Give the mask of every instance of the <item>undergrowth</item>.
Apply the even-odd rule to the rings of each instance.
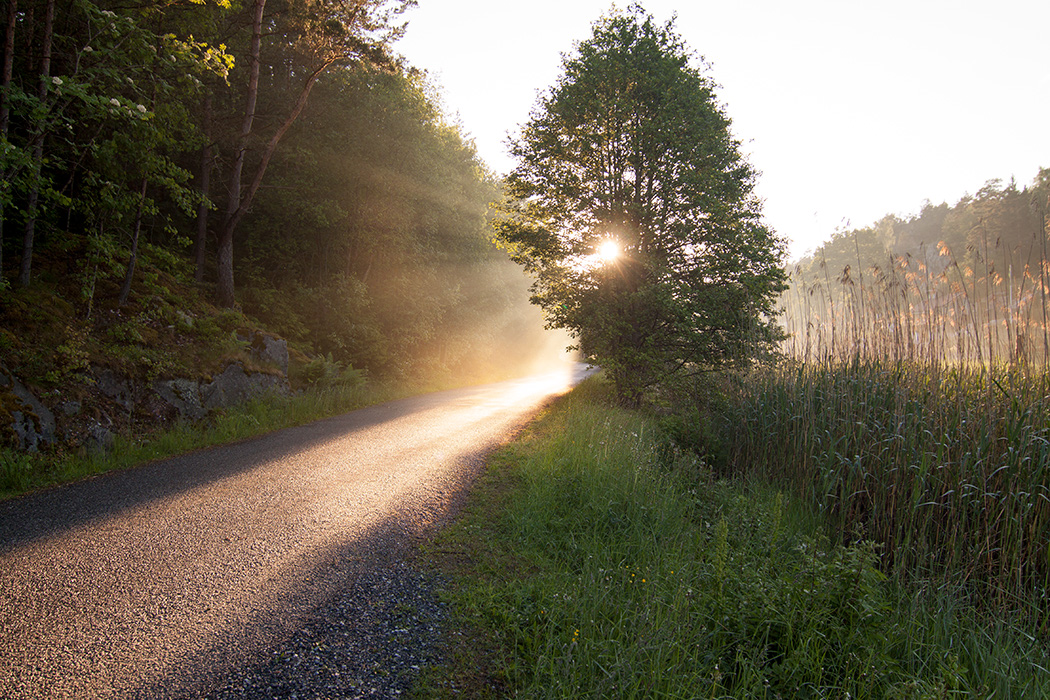
[[[1028,676],[1000,679],[982,676],[972,657],[997,640],[993,632],[976,628],[960,603],[953,616],[930,608],[932,596],[910,597],[879,572],[879,546],[861,538],[848,545],[830,543],[819,516],[802,501],[756,481],[712,480],[703,462],[669,445],[653,419],[613,407],[603,395],[605,387],[592,381],[581,386],[493,459],[462,519],[430,545],[429,555],[453,577],[451,598],[459,625],[469,631],[451,643],[449,668],[431,674],[422,692],[427,696],[554,698],[600,697],[881,698],[931,698],[997,695],[1038,697],[1050,687],[1045,674],[1033,681],[1033,668],[1017,664]]]

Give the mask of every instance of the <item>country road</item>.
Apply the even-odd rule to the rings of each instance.
[[[393,697],[404,691],[435,640],[434,616],[439,613],[424,572],[414,571],[403,554],[457,504],[483,456],[521,426],[543,402],[581,379],[588,370],[574,364],[559,373],[400,400],[232,445],[205,450],[0,504],[0,698]]]

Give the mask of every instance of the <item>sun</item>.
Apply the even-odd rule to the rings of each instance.
[[[621,251],[617,242],[611,239],[607,239],[601,243],[598,249],[598,256],[601,261],[607,263],[612,261],[619,257]]]

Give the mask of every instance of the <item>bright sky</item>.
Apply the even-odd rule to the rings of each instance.
[[[889,212],[905,216],[917,213],[925,199],[953,204],[994,177],[1030,185],[1041,167],[1050,167],[1050,60],[1047,55],[1050,0],[678,0],[650,0],[642,5],[661,22],[678,12],[677,29],[688,45],[711,64],[710,76],[721,88],[716,92],[752,165],[761,171],[758,187],[767,222],[790,241],[794,258],[828,238],[838,228],[868,226]],[[491,170],[504,175],[514,167],[505,140],[526,122],[540,92],[552,86],[560,74],[561,54],[590,36],[591,23],[612,6],[610,0],[419,0],[419,7],[408,11],[409,31],[396,47],[413,65],[426,70],[443,93],[446,111],[456,118]]]

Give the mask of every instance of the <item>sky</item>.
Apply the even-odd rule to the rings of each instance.
[[[924,201],[953,204],[994,178],[1030,185],[1041,167],[1050,167],[1050,56],[1045,51],[1050,23],[1050,0],[680,0],[650,0],[641,4],[660,22],[677,15],[676,30],[690,48],[710,66],[707,74],[719,87],[715,92],[750,163],[760,172],[756,192],[764,202],[765,221],[788,240],[792,259],[804,255],[838,230],[871,225],[887,214],[917,215]],[[407,33],[394,47],[412,65],[426,71],[442,96],[446,112],[474,142],[482,159],[498,175],[515,167],[505,143],[527,120],[540,95],[559,79],[562,55],[590,36],[592,23],[613,6],[609,0],[422,0],[406,13]]]

